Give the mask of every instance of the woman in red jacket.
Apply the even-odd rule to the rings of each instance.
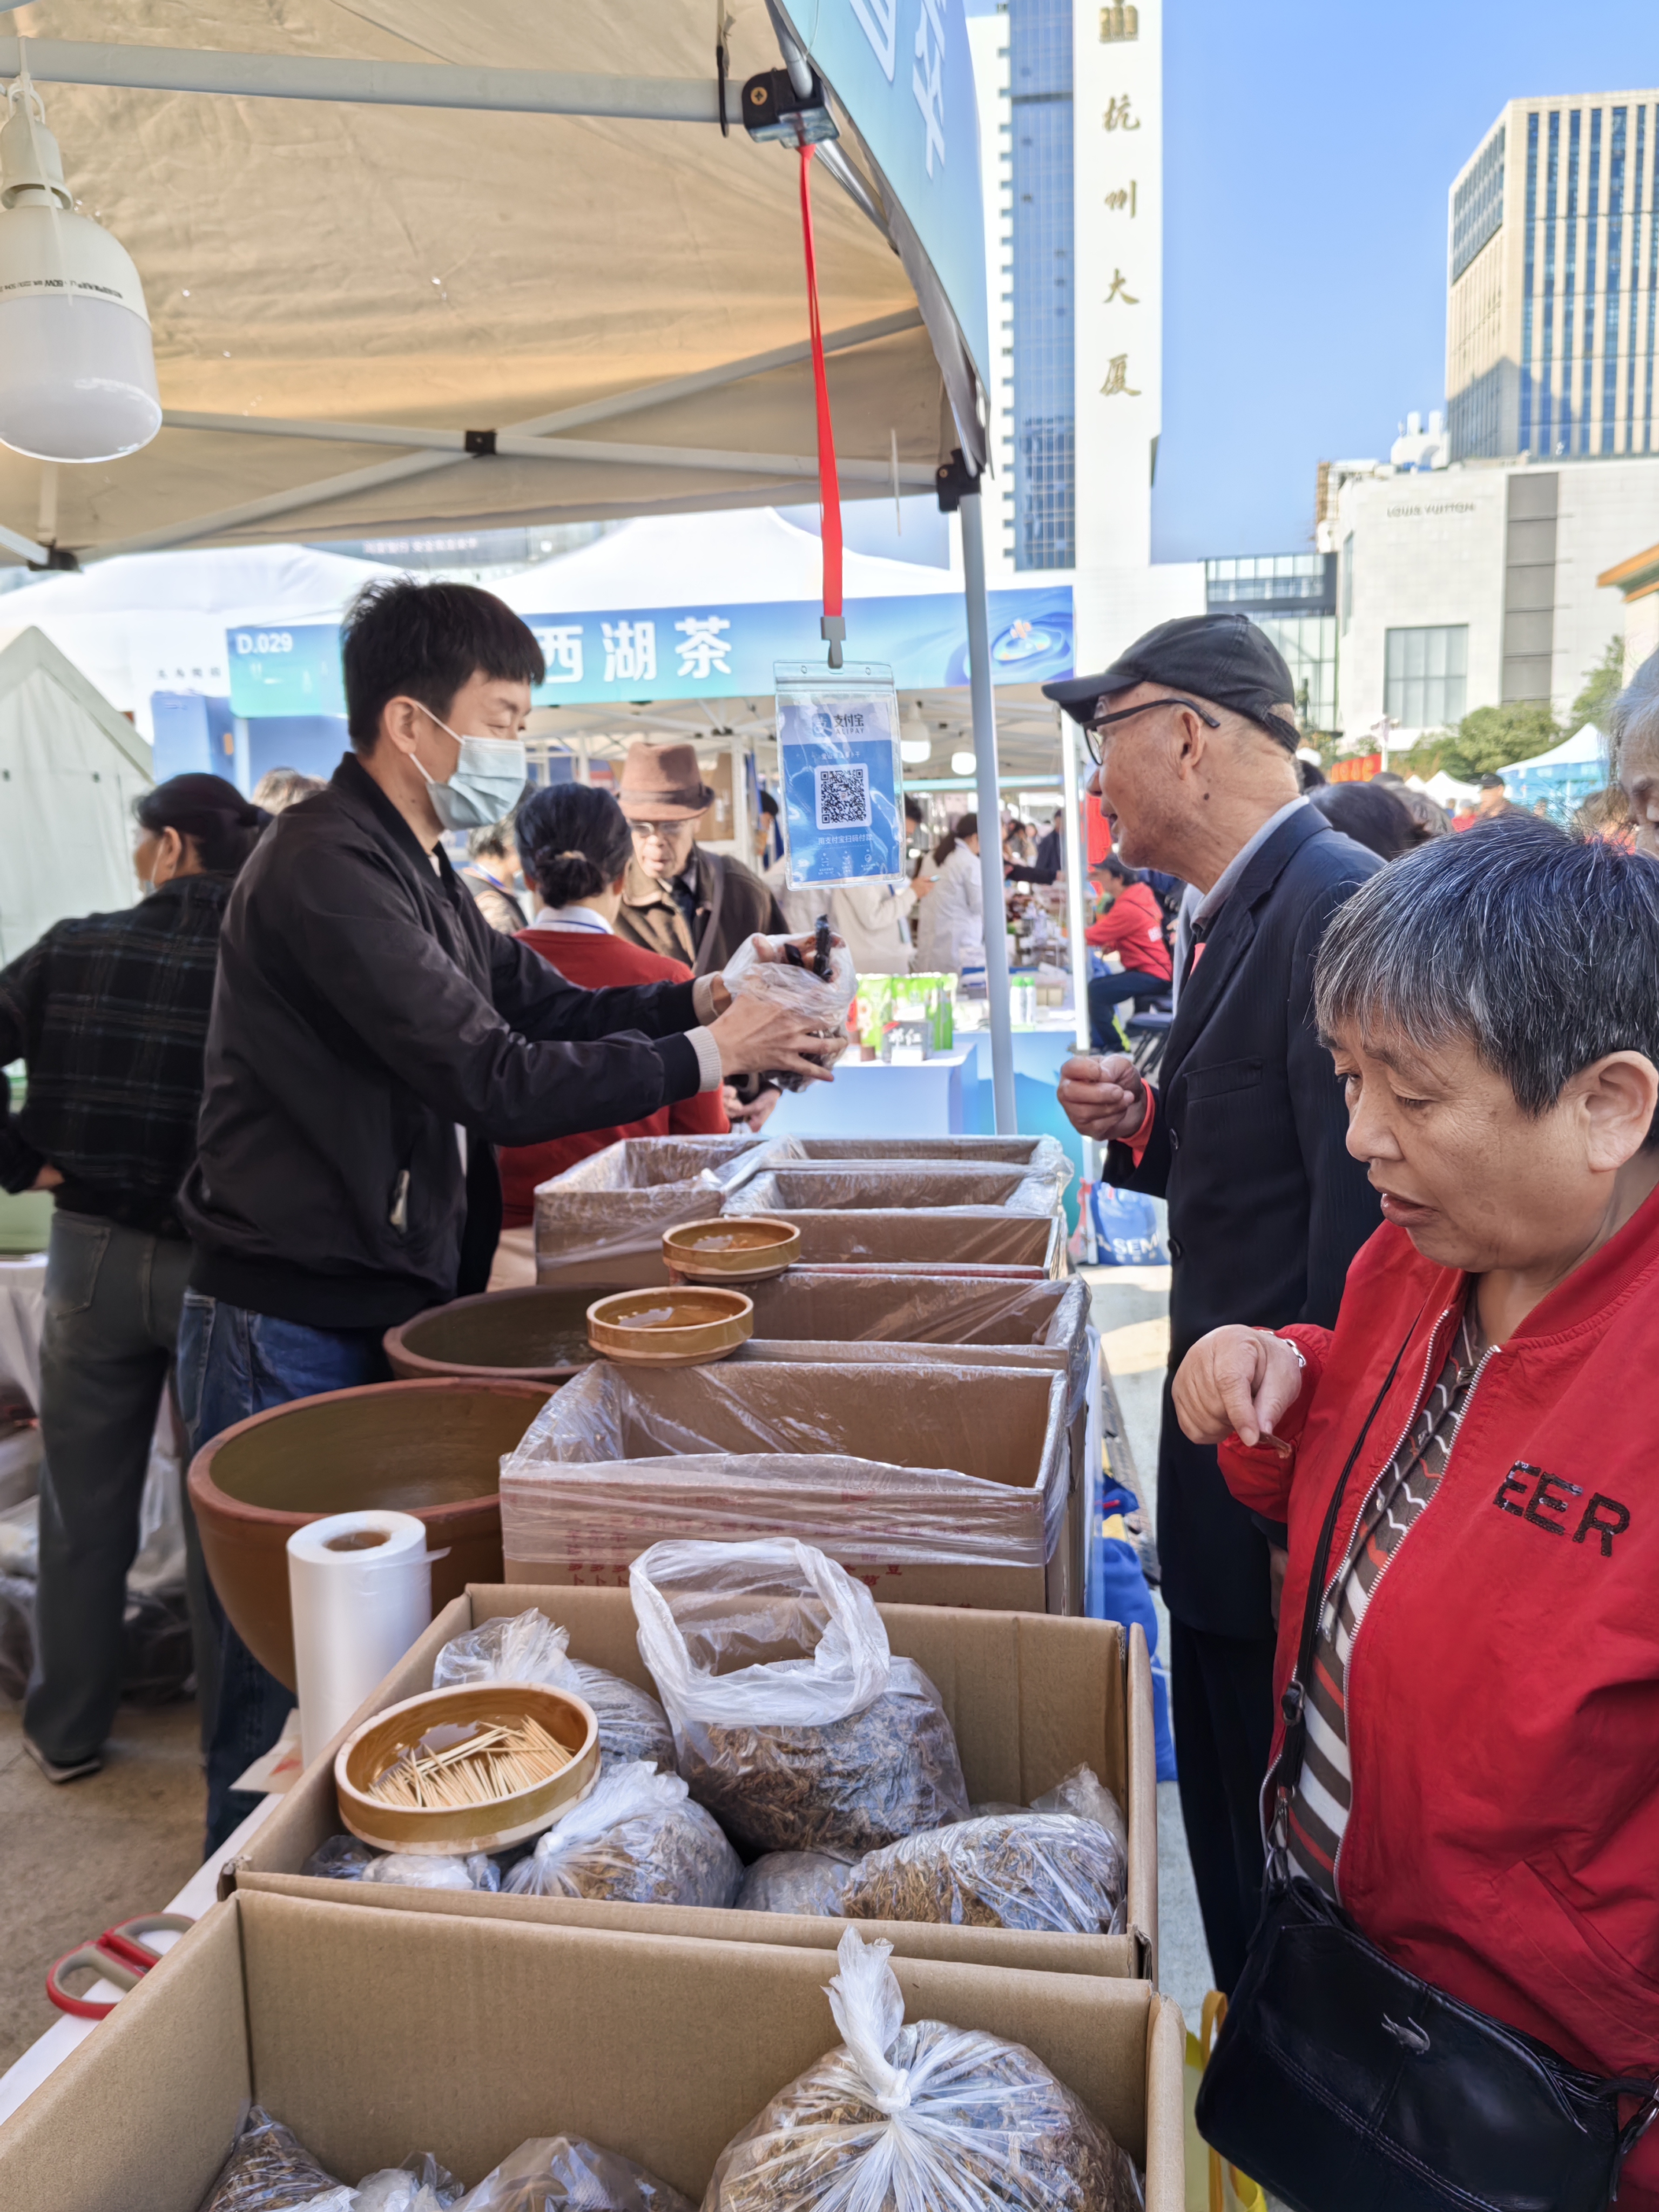
[[[532,926],[516,933],[571,981],[587,988],[663,981],[690,981],[690,969],[676,960],[643,950],[613,932],[633,843],[629,825],[615,799],[602,790],[574,783],[535,788],[518,810],[515,824],[520,864],[535,910]],[[660,1109],[645,1120],[499,1152],[504,1224],[489,1285],[492,1290],[534,1283],[534,1191],[538,1186],[623,1137],[725,1134],[730,1127],[719,1091],[710,1091]]]
[[[1577,843],[1543,822],[1508,818],[1412,853],[1364,885],[1331,921],[1317,960],[1316,1015],[1348,1091],[1350,1152],[1367,1161],[1386,1220],[1351,1267],[1336,1328],[1218,1329],[1188,1354],[1173,1389],[1185,1433],[1219,1445],[1223,1474],[1241,1502],[1290,1530],[1276,1669],[1291,1744],[1263,1795],[1283,1910],[1305,1885],[1397,1966],[1600,2077],[1651,2083],[1659,2068],[1659,1477],[1640,1391],[1659,1369],[1659,867],[1603,843]],[[1382,2153],[1367,2138],[1340,2188],[1312,2180],[1290,2129],[1279,2171],[1248,2170],[1309,2212],[1365,2203],[1598,2203],[1529,2176],[1533,2193],[1430,2197],[1401,2169],[1395,2195],[1370,2193]],[[1260,2023],[1275,1919],[1266,1913],[1234,2002],[1234,2019]],[[1659,2206],[1659,2129],[1630,2156],[1619,2212]],[[1406,2018],[1382,2021],[1396,2069],[1428,2068],[1431,2038]],[[1302,1664],[1308,1589],[1322,1540],[1328,1562]],[[1239,2063],[1275,2063],[1249,2024],[1239,2030]]]
[[[1140,876],[1111,851],[1097,866],[1103,879],[1097,888],[1103,904],[1100,915],[1085,931],[1085,942],[1097,951],[1120,954],[1122,971],[1091,977],[1087,994],[1094,1049],[1116,1049],[1121,1041],[1115,1036],[1115,1008],[1127,1000],[1166,1001],[1170,989],[1172,966],[1158,900]]]

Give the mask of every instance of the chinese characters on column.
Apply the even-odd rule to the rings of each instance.
[[[1109,132],[1117,131],[1137,131],[1142,127],[1140,120],[1132,117],[1132,103],[1129,94],[1114,96],[1109,102],[1103,116],[1103,128]]]
[[[1102,44],[1137,40],[1139,36],[1139,9],[1134,4],[1102,6],[1099,16],[1099,35]]]
[[[1101,388],[1102,396],[1140,396],[1139,388],[1129,386],[1127,380],[1127,353],[1111,357],[1109,363],[1107,377]]]
[[[1139,297],[1131,294],[1127,288],[1127,282],[1121,270],[1115,268],[1111,284],[1106,295],[1104,304],[1110,304],[1120,299],[1123,304],[1133,306],[1139,304]]]
[[[1126,212],[1132,219],[1137,215],[1137,184],[1132,179],[1127,185],[1109,192],[1104,197],[1104,204],[1109,211]]]

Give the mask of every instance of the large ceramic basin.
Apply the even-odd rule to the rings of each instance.
[[[569,1379],[595,1357],[586,1340],[586,1308],[614,1285],[521,1287],[465,1297],[426,1311],[386,1333],[383,1344],[394,1375],[408,1378],[451,1376],[485,1379],[535,1379],[553,1386]]]
[[[396,1381],[304,1399],[262,1413],[222,1432],[195,1455],[188,1481],[209,1574],[234,1626],[260,1663],[291,1689],[295,1680],[286,1549],[288,1537],[308,1521],[341,1512],[373,1508],[412,1512],[428,1525],[432,1549],[447,1552],[432,1568],[434,1613],[472,1582],[495,1583],[502,1577],[498,1462],[518,1444],[549,1391],[536,1382]]]

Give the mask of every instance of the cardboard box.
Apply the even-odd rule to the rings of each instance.
[[[535,1235],[538,1281],[614,1288],[668,1280],[660,1250],[660,1236],[669,1228],[719,1214],[725,1194],[748,1155],[762,1150],[764,1139],[741,1131],[726,1136],[620,1139],[536,1189]]]
[[[834,1963],[820,1952],[494,1922],[442,1912],[380,1911],[272,1894],[240,1893],[208,1915],[0,2129],[0,2203],[26,2212],[195,2212],[229,2149],[245,2100],[258,2100],[334,2172],[349,2181],[427,2149],[471,2185],[525,2139],[569,2130],[632,2157],[697,2203],[722,2148],[781,2088],[840,2041],[823,1990]],[[1177,2008],[1145,1984],[895,1959],[908,2015],[993,2033],[1031,2048],[1146,2170],[1146,2212],[1184,2212],[1183,2026]]]
[[[1031,1172],[1057,1172],[1063,1168],[1069,1177],[1070,1164],[1061,1146],[1051,1137],[1012,1135],[994,1136],[940,1135],[914,1138],[793,1136],[769,1140],[760,1166],[763,1170],[786,1158],[815,1161],[842,1161],[878,1158],[1018,1164]]]
[[[914,1659],[934,1683],[955,1731],[970,1802],[1028,1803],[1080,1764],[1089,1764],[1123,1804],[1128,1831],[1127,1934],[1089,1936],[891,1923],[860,1923],[910,1956],[1122,1978],[1156,1978],[1158,1919],[1156,1758],[1150,1664],[1142,1632],[1103,1622],[884,1604],[878,1607],[895,1655]],[[571,1655],[654,1690],[638,1651],[634,1610],[627,1591],[475,1585],[449,1607],[303,1775],[225,1872],[221,1891],[250,1887],[422,1911],[441,1905],[483,1917],[832,1949],[846,1923],[814,1917],[391,1888],[307,1880],[298,1871],[319,1844],[342,1831],[333,1781],[333,1752],[371,1714],[428,1689],[441,1646],[480,1622],[537,1607],[569,1632]]]
[[[1018,1267],[1036,1276],[1061,1277],[1068,1271],[1064,1218],[1058,1215],[1018,1215],[991,1209],[962,1207],[950,1211],[884,1209],[793,1210],[787,1217],[801,1231],[800,1263],[809,1265],[858,1263],[890,1265],[933,1273],[942,1265],[960,1272],[981,1273],[985,1265]]]
[[[625,1585],[629,1564],[653,1542],[672,1535],[722,1541],[763,1533],[796,1536],[823,1549],[893,1601],[1042,1612],[1066,1601],[1063,1574],[1050,1590],[1049,1564],[1061,1552],[1072,1485],[1066,1382],[1057,1373],[948,1363],[880,1363],[878,1357],[854,1366],[794,1361],[650,1370],[595,1364],[551,1398],[501,1469],[504,1570],[507,1581]]]
[[[1058,1206],[1060,1193],[1057,1181],[1025,1174],[1019,1167],[994,1164],[942,1164],[935,1162],[869,1161],[784,1163],[756,1176],[732,1194],[721,1210],[727,1214],[765,1213],[788,1217],[803,1211],[896,1208],[907,1211],[995,1207],[1012,1212],[1048,1215]]]

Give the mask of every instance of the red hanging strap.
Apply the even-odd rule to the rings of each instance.
[[[838,476],[828,390],[819,307],[810,189],[810,166],[815,148],[809,143],[800,148],[800,197],[815,392],[822,521],[823,634],[831,642],[830,665],[841,665],[840,641],[844,637],[842,590],[842,535]]]

